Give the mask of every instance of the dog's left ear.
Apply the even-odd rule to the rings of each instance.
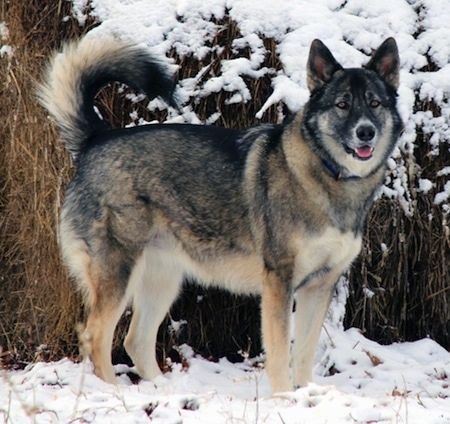
[[[396,41],[391,37],[386,39],[374,53],[368,64],[367,63],[366,68],[375,71],[385,82],[396,90],[398,89],[399,83],[400,60]]]
[[[328,48],[320,40],[316,39],[311,44],[307,65],[307,83],[310,93],[318,89],[328,82],[336,71],[344,68],[337,62]]]

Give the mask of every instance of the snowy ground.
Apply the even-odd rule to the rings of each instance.
[[[237,365],[224,361],[212,363],[192,355],[188,347],[182,347],[189,366],[183,369],[175,363],[173,371],[154,383],[131,384],[124,366],[116,366],[120,383],[117,387],[105,384],[93,375],[89,364],[76,364],[66,359],[56,363],[38,363],[22,371],[0,371],[0,423],[57,423],[61,422],[130,423],[148,422],[163,423],[431,423],[450,423],[450,354],[431,340],[385,346],[367,340],[355,329],[345,331],[330,323],[323,332],[316,357],[315,384],[291,393],[270,398],[268,382],[262,367],[250,361]],[[212,49],[221,49],[209,43],[219,29],[209,18],[222,18],[226,10],[238,24],[242,37],[232,44],[236,49],[246,47],[251,51],[250,57],[223,61],[221,74],[204,81],[201,77],[180,81],[178,88],[184,107],[182,115],[172,111],[170,117],[173,121],[200,122],[190,106],[193,99],[222,90],[232,93],[230,102],[251,101],[243,76],[257,78],[270,74],[274,91],[257,116],[262,116],[267,107],[282,101],[294,112],[309,98],[305,80],[305,61],[312,38],[321,38],[344,66],[358,66],[367,61],[369,55],[387,36],[394,36],[398,42],[402,63],[399,109],[405,122],[405,130],[396,153],[390,163],[390,173],[384,194],[398,199],[407,211],[411,209],[407,172],[399,152],[413,152],[417,125],[430,135],[430,154],[438,155],[440,146],[449,144],[450,90],[450,2],[446,0],[403,0],[377,1],[355,0],[260,0],[256,1],[220,0],[159,1],[141,0],[92,0],[90,13],[103,22],[91,32],[97,36],[112,32],[122,37],[129,37],[163,55],[173,46],[180,55],[203,57]],[[450,166],[439,171],[439,178],[447,178],[444,190],[438,192],[433,180],[418,180],[417,191],[432,193],[435,202],[445,213],[450,211]],[[264,50],[262,36],[276,39],[284,70],[279,72],[261,67]],[[436,101],[443,116],[433,117],[431,113],[414,111],[415,92],[420,98]],[[74,0],[74,12],[81,24],[86,16],[86,0]],[[428,59],[439,69],[435,72],[422,72]],[[15,47],[4,44],[0,54],[12,55]],[[7,40],[7,23],[0,23],[2,39]],[[213,123],[218,114],[212,114],[207,123]],[[151,102],[149,108],[161,106],[158,102]]]
[[[246,358],[243,363],[233,364],[225,359],[215,363],[194,355],[191,348],[185,345],[179,348],[184,364],[172,364],[172,370],[153,382],[141,381],[134,385],[129,376],[134,370],[124,365],[115,365],[118,382],[117,387],[106,383],[93,375],[91,362],[75,363],[67,359],[52,363],[36,363],[21,371],[0,371],[0,423],[16,424],[37,423],[125,423],[196,424],[258,424],[387,423],[431,424],[450,423],[450,353],[428,338],[414,342],[382,346],[366,338],[356,329],[343,330],[342,323],[344,308],[345,279],[341,279],[342,288],[334,299],[322,331],[315,359],[314,383],[294,392],[271,395],[268,380],[264,370],[263,358]]]
[[[268,381],[262,368],[255,363],[232,364],[225,360],[215,363],[193,356],[187,346],[181,347],[188,361],[188,368],[175,364],[172,372],[159,379],[156,384],[142,381],[133,385],[126,374],[128,367],[116,365],[116,372],[120,374],[118,387],[104,383],[93,375],[89,364],[76,364],[66,359],[56,363],[39,363],[24,370],[0,374],[0,422],[11,423],[115,423],[119,424],[152,422],[168,424],[175,423],[275,423],[402,423],[433,424],[450,422],[450,354],[431,340],[382,346],[366,339],[355,329],[344,331],[328,326],[323,332],[317,355],[315,383],[291,393],[270,397]]]

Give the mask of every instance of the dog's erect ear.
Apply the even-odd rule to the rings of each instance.
[[[395,89],[397,89],[399,85],[399,80],[400,60],[396,41],[392,37],[385,40],[373,54],[369,62],[365,67],[374,71],[389,85]]]
[[[330,80],[334,73],[343,68],[335,59],[328,48],[319,40],[315,39],[312,43],[310,49],[307,66],[307,84],[310,91],[313,92],[321,87]]]

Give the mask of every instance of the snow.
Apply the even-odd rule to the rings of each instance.
[[[418,187],[418,191],[421,192],[426,193],[430,191],[432,189],[433,185],[432,181],[428,180],[430,179],[419,179]]]
[[[93,375],[90,363],[77,364],[67,359],[52,363],[38,363],[20,371],[1,372],[0,377],[0,421],[15,423],[62,423],[66,422],[125,423],[146,423],[150,420],[156,423],[352,423],[450,423],[450,354],[430,339],[413,342],[382,346],[363,337],[357,329],[342,330],[327,324],[323,331],[316,356],[315,383],[294,392],[270,396],[268,381],[260,362],[247,360],[240,364],[233,364],[224,359],[214,363],[194,355],[188,346],[180,346],[188,365],[173,364],[172,371],[152,382],[143,381],[133,385],[126,373],[131,370],[125,365],[116,365],[119,382],[117,386],[107,384]]]
[[[221,72],[208,79],[203,78],[208,66],[192,77],[178,82],[178,96],[182,102],[183,112],[169,110],[170,122],[202,123],[190,106],[192,99],[205,97],[220,91],[231,93],[228,103],[253,101],[243,77],[260,78],[267,75],[271,78],[273,91],[255,117],[261,118],[270,106],[282,102],[292,111],[298,111],[308,99],[305,65],[310,43],[315,38],[321,38],[345,67],[359,66],[367,62],[372,51],[388,36],[394,36],[399,46],[401,61],[401,84],[399,90],[398,107],[406,128],[389,163],[389,172],[381,194],[398,200],[408,214],[415,208],[410,191],[409,175],[404,157],[412,161],[418,128],[428,136],[429,157],[436,157],[450,145],[450,42],[450,3],[446,0],[392,0],[388,2],[360,0],[255,0],[73,0],[73,14],[83,26],[88,14],[102,22],[87,35],[98,37],[113,32],[117,37],[129,38],[164,57],[173,47],[179,55],[204,59],[226,47],[216,45],[214,41],[226,12],[237,23],[240,33],[230,47],[236,52],[248,47],[250,56],[221,61]],[[315,364],[315,383],[294,392],[271,396],[261,360],[248,358],[241,364],[232,364],[225,360],[213,363],[194,355],[188,346],[180,346],[188,367],[172,363],[172,370],[154,382],[130,383],[127,366],[117,365],[118,386],[108,385],[94,376],[89,362],[75,363],[67,359],[52,363],[39,362],[19,371],[0,370],[0,422],[15,423],[93,422],[102,423],[186,423],[450,423],[450,354],[430,339],[384,346],[367,339],[356,329],[343,330],[342,321],[346,296],[346,279],[342,278],[317,350]],[[437,173],[440,183],[420,177],[415,184],[417,193],[430,194],[445,216],[450,213],[450,167],[446,166]],[[265,50],[262,38],[271,38],[277,42],[277,53],[283,65],[282,71],[262,67]],[[421,100],[435,100],[441,115],[435,117],[431,111],[418,111],[414,108],[416,92]],[[8,37],[7,23],[0,22],[1,55],[12,55],[13,47],[6,44]],[[149,109],[167,108],[158,98],[149,102]],[[217,109],[203,123],[212,124],[221,116]],[[172,322],[170,331],[190,323]],[[136,115],[131,119],[139,124],[146,123]],[[434,71],[425,71],[430,63]]]
[[[4,44],[3,45],[3,41],[4,41],[8,40],[9,36],[9,30],[5,22],[0,22],[0,39],[2,42],[0,46],[0,58],[3,58],[7,56],[12,57],[14,53],[13,49],[10,45]]]

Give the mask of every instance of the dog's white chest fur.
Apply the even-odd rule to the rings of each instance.
[[[343,232],[333,227],[329,227],[318,234],[298,237],[294,237],[293,243],[296,253],[294,275],[294,284],[307,284],[309,280],[313,281],[316,274],[333,270],[340,272],[344,271],[358,254],[360,252],[362,240],[361,236],[357,236],[352,232]]]

